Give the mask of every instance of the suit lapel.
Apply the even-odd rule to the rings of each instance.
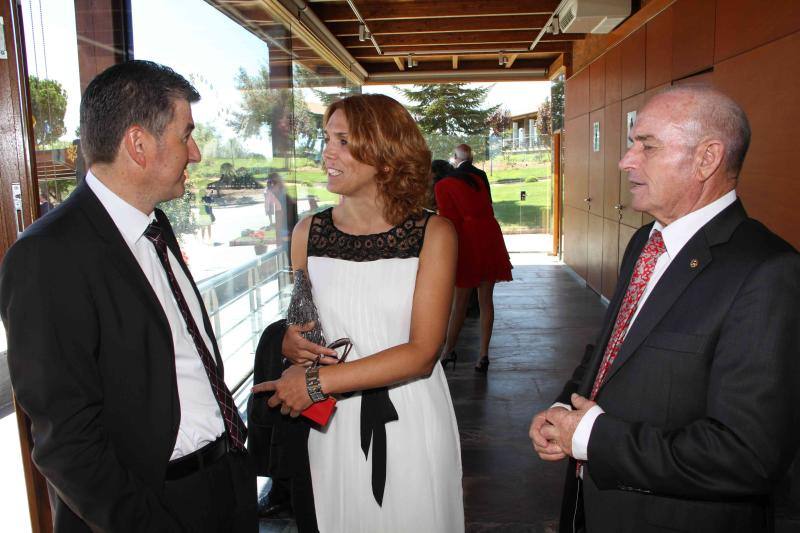
[[[617,356],[609,370],[607,381],[611,380],[628,359],[632,356],[692,282],[714,260],[710,248],[728,240],[737,226],[747,217],[741,203],[739,199],[709,222],[692,237],[672,261],[645,302],[627,334]]]
[[[134,292],[157,320],[162,332],[172,346],[172,337],[167,318],[150,284],[133,254],[108,213],[84,180],[78,187],[74,194],[76,201],[87,214],[90,221],[98,235],[108,247],[106,255],[120,272],[120,281],[130,283],[135,286]]]
[[[589,397],[614,326],[615,321],[623,300],[637,260],[649,237],[649,229],[653,226],[651,224],[635,233],[626,249],[622,263],[615,292],[609,304],[601,333],[597,341],[597,345],[588,368],[592,371],[582,380],[577,392],[582,396]]]

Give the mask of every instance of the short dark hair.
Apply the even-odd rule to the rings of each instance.
[[[110,163],[114,161],[125,131],[134,124],[140,125],[158,138],[174,116],[174,100],[185,100],[192,104],[200,99],[200,95],[190,82],[170,68],[150,61],[134,60],[114,65],[97,75],[89,84],[83,94],[80,109],[81,148],[88,166],[97,163]]]

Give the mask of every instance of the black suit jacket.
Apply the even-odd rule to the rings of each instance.
[[[180,418],[173,345],[168,320],[146,277],[102,204],[84,181],[64,204],[31,226],[8,252],[0,271],[0,312],[8,332],[8,360],[15,396],[31,420],[34,442],[33,461],[58,494],[54,515],[55,531],[172,531],[181,528],[163,505],[162,496],[166,468],[176,441]],[[192,280],[165,214],[155,210],[169,246],[188,278]],[[204,310],[204,326],[213,342],[214,335]],[[218,348],[214,342],[216,362],[222,368]]]
[[[633,323],[596,399],[606,413],[596,419],[589,441],[583,496],[587,529],[591,533],[670,531],[749,533],[772,530],[771,490],[787,469],[797,449],[800,425],[800,254],[758,222],[749,218],[738,200],[697,232],[670,264]],[[588,396],[636,261],[649,236],[652,224],[636,232],[624,255],[617,290],[610,303],[596,350],[588,353],[557,400],[568,404],[572,391]],[[571,531],[576,486],[574,461],[569,464],[561,523],[562,531]]]
[[[492,200],[491,190],[487,174],[482,170],[476,167],[469,161],[465,161],[454,170],[457,172],[465,172],[479,177],[483,182],[489,195],[490,203]]]

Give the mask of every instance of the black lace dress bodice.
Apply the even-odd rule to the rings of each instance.
[[[342,232],[333,224],[332,207],[313,216],[309,232],[307,256],[325,257],[357,262],[373,261],[382,259],[419,257],[422,249],[427,223],[433,213],[425,212],[408,218],[400,224],[385,232],[367,235],[353,235]]]

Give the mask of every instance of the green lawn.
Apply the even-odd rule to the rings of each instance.
[[[549,219],[551,211],[550,207],[551,201],[550,180],[542,180],[534,183],[492,184],[492,196],[495,215],[504,232],[512,233],[517,232],[532,231],[536,232],[548,230],[550,225]],[[521,202],[520,197],[520,191],[526,191],[526,199]]]
[[[551,196],[550,163],[539,161],[529,156],[523,157],[516,154],[505,158],[499,157],[493,161],[492,168],[486,163],[485,168],[491,182],[495,214],[504,232],[549,231],[551,211]],[[296,192],[297,198],[305,198],[311,195],[316,196],[321,207],[338,203],[338,196],[327,191],[325,174],[310,161],[305,159],[299,159],[294,162],[300,170],[292,172],[279,171],[290,181],[296,179],[295,188],[290,182],[288,189],[291,195]],[[190,170],[192,185],[200,190],[204,189],[207,184],[218,179],[220,165],[227,160],[211,159],[192,166]],[[283,159],[271,160],[252,158],[236,160],[236,168],[242,166],[255,169],[255,179],[265,179],[267,169],[281,166],[286,163]],[[516,183],[497,183],[502,180],[524,180]],[[520,191],[526,191],[526,200],[520,201]]]

